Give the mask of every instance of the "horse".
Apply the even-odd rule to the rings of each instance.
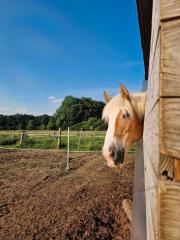
[[[143,133],[143,122],[145,113],[146,93],[147,92],[130,93],[126,87],[121,84],[120,87],[120,93],[112,98],[107,92],[104,92],[104,99],[106,104],[103,110],[102,118],[108,123],[108,127],[103,147],[102,151],[105,159],[107,160],[107,165],[110,167],[122,167],[124,160],[124,156],[130,146],[136,142],[142,137]]]

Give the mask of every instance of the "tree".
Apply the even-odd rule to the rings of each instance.
[[[55,121],[53,117],[51,117],[48,123],[47,128],[49,130],[55,130],[56,128]]]
[[[3,130],[7,129],[7,116],[5,116],[1,114],[0,117],[0,130],[2,130],[5,129]]]
[[[28,130],[33,130],[35,127],[35,123],[33,119],[32,119],[28,122],[27,127]]]
[[[3,130],[17,130],[15,129],[23,130],[44,129],[48,129],[53,130],[59,128],[65,129],[68,127],[74,126],[78,127],[83,125],[85,129],[105,128],[101,119],[102,110],[105,104],[102,102],[93,100],[90,98],[78,98],[71,96],[66,96],[62,104],[57,110],[54,116],[49,116],[45,114],[40,116],[36,116],[24,114],[18,114],[5,116],[5,115],[0,114],[0,129]],[[94,120],[90,119],[93,118]]]
[[[107,128],[107,127],[103,120],[102,119],[98,119],[93,117],[90,117],[88,120],[84,121],[81,122],[72,126],[71,125],[71,130],[81,130],[79,129],[86,130],[94,130],[99,131],[108,129]]]
[[[75,98],[71,96],[67,96],[62,103],[62,104],[57,110],[54,116],[56,123],[56,127],[60,127],[63,129],[79,123],[83,121],[88,120],[90,117],[94,117],[98,119],[101,118],[102,110],[104,108],[104,104],[103,102],[95,101],[90,98]]]

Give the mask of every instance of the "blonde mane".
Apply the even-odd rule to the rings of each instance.
[[[103,113],[102,118],[106,121],[108,121],[110,114],[113,114],[113,112],[119,112],[121,108],[126,108],[127,111],[131,114],[132,114],[132,108],[130,103],[122,98],[121,94],[117,94],[119,95],[114,96],[106,105],[103,111]],[[132,104],[134,108],[137,113],[140,120],[143,121],[144,117],[145,110],[146,92],[141,92],[139,93],[131,93],[130,95]]]

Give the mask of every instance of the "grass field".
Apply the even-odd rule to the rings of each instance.
[[[59,132],[57,131],[28,131],[26,132],[22,142],[20,145],[20,131],[0,131],[0,147],[13,148],[37,149],[57,149],[66,150],[67,148],[67,132],[62,132],[61,135],[60,147],[58,147],[58,136]],[[70,151],[101,151],[104,141],[105,136],[105,132],[95,131],[82,131],[84,132],[71,131],[70,134]],[[130,152],[134,153],[135,151],[135,146],[133,146],[130,150]]]

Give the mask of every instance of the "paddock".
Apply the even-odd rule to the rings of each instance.
[[[108,167],[101,153],[70,153],[70,170],[66,171],[66,154],[60,151],[44,150],[0,149],[0,190],[1,194],[0,205],[0,214],[1,224],[0,239],[6,240],[13,239],[40,239],[44,240],[48,239],[75,239],[79,240],[88,239],[105,239],[130,240],[131,225],[126,216],[122,208],[122,202],[124,198],[132,199],[134,158],[131,154],[126,156],[126,163],[123,171],[114,171]]]

